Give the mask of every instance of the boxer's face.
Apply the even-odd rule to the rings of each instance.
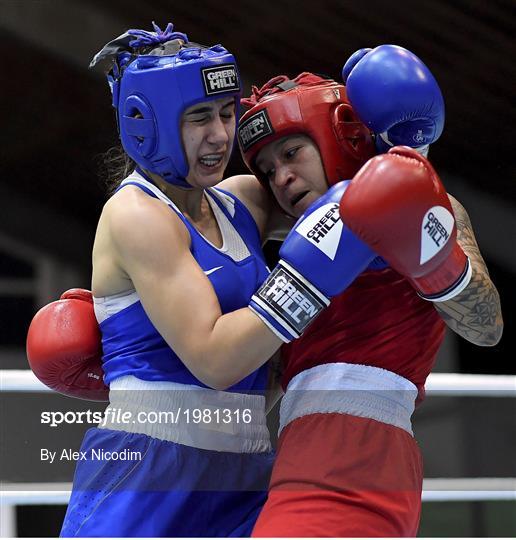
[[[182,141],[189,166],[189,172],[185,180],[194,187],[208,187],[220,182],[230,157],[234,141],[235,127],[235,98],[221,98],[213,101],[199,103],[188,108],[183,114],[181,124]]]
[[[267,178],[273,193],[281,207],[289,214],[298,217],[317,199],[327,191],[328,187],[321,158],[317,147],[311,139],[304,135],[295,135],[283,138],[266,145],[257,155],[256,164],[259,169]]]

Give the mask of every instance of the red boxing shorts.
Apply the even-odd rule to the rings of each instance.
[[[412,435],[410,420],[418,390],[411,382],[391,372],[378,368],[340,363],[318,366],[297,375],[288,386],[281,408],[281,430],[277,457],[273,471],[268,498],[252,533],[257,537],[391,537],[416,536],[420,517],[423,470],[420,451]]]

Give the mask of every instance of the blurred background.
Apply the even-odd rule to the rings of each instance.
[[[482,253],[501,296],[505,325],[503,340],[494,348],[478,348],[449,334],[438,359],[436,372],[515,374],[516,184],[515,140],[516,112],[515,42],[516,14],[511,0],[431,0],[387,2],[383,0],[170,1],[166,0],[0,0],[1,100],[0,197],[0,369],[28,369],[24,348],[26,330],[35,311],[70,287],[90,287],[91,249],[97,220],[107,196],[99,172],[100,155],[118,142],[108,87],[100,74],[87,70],[90,59],[105,43],[129,28],[150,28],[152,19],[163,28],[171,21],[193,41],[211,45],[220,42],[236,55],[248,95],[251,83],[260,85],[279,72],[294,76],[303,70],[323,73],[338,79],[343,62],[357,49],[391,43],[406,47],[423,59],[441,85],[447,109],[446,128],[440,140],[431,147],[430,157],[450,193],[457,197],[469,212]],[[512,399],[439,397],[429,398],[415,414],[415,432],[425,455],[425,477],[516,477],[516,402]],[[0,480],[7,482],[69,482],[73,473],[73,463],[45,464],[40,461],[40,448],[53,444],[78,449],[86,426],[77,425],[52,428],[39,424],[40,410],[102,410],[102,406],[47,394],[1,394]],[[427,502],[423,508],[420,536],[516,536],[516,506],[514,501]],[[15,519],[18,536],[57,536],[65,506],[18,506]],[[243,172],[245,167],[235,153],[227,175]]]

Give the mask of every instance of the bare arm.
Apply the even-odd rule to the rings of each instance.
[[[458,334],[467,340],[477,345],[486,346],[492,346],[497,344],[501,337],[503,329],[503,322],[500,301],[498,292],[491,280],[485,263],[480,253],[469,217],[463,206],[453,197],[449,196],[455,215],[458,230],[457,241],[469,258],[472,268],[472,277],[470,282],[464,290],[451,300],[435,304],[435,307],[448,326]]]
[[[253,175],[237,175],[224,180],[217,187],[221,188],[235,195],[247,208],[253,217],[259,230],[262,240],[266,230],[271,208],[272,199],[269,193]]]
[[[158,331],[191,372],[204,383],[216,389],[224,389],[236,383],[266,362],[282,343],[250,309],[245,308],[223,315],[216,295],[210,282],[189,251],[190,238],[186,229],[178,217],[163,203],[127,189],[120,192],[118,204],[112,205],[107,221],[110,232],[112,248],[120,268],[127,273],[138,293],[147,314]]]
[[[280,207],[277,203],[269,190],[265,189],[257,179],[257,178],[251,175],[240,175],[226,179],[217,186],[232,193],[244,203],[257,223],[263,243],[269,240],[274,240],[283,241],[296,222],[296,218],[287,215]]]

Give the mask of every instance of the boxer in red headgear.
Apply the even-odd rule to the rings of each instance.
[[[239,141],[244,159],[257,178],[267,184],[267,179],[263,173],[255,164],[256,155],[268,144],[286,136],[303,134],[311,138],[319,149],[328,184],[332,185],[341,180],[351,178],[366,161],[376,153],[371,133],[367,127],[358,119],[347,98],[345,86],[334,81],[307,72],[301,74],[291,81],[282,75],[269,81],[260,91],[254,86],[252,98],[242,100],[242,104],[253,107],[242,116],[239,128]]]
[[[341,202],[341,217],[354,233],[390,262],[378,256],[344,293],[332,299],[330,306],[298,340],[282,347],[283,373],[281,383],[285,393],[281,406],[279,445],[267,502],[254,528],[253,536],[363,537],[416,536],[419,522],[423,473],[420,453],[410,426],[416,398],[423,398],[424,385],[444,336],[445,322],[464,337],[483,345],[496,343],[501,332],[501,316],[498,301],[493,302],[496,319],[492,328],[488,323],[474,340],[465,318],[459,325],[455,308],[460,305],[463,314],[488,297],[498,298],[476,245],[466,211],[452,198],[450,202],[430,164],[414,150],[400,146],[366,162],[376,151],[369,130],[359,120],[347,98],[345,86],[305,72],[294,79],[276,77],[241,102],[251,108],[242,117],[238,135],[245,162],[261,182],[269,186],[283,210],[297,217],[332,184],[354,177]],[[436,221],[429,220],[436,230],[449,234],[443,249],[430,253],[431,269],[423,259],[410,259],[422,243],[421,221],[414,227],[419,206],[432,209],[438,206],[452,217],[455,210],[458,230],[442,231]],[[419,237],[410,238],[400,247],[391,231],[397,228]],[[437,309],[430,300],[442,300]]]

